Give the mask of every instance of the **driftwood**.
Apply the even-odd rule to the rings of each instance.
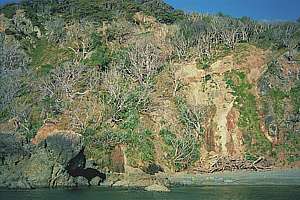
[[[272,168],[265,163],[266,159],[263,157],[259,157],[257,160],[253,161],[246,160],[242,159],[237,159],[226,157],[217,157],[212,163],[207,170],[207,167],[206,169],[201,167],[194,169],[195,172],[210,173],[218,172],[223,171],[227,171],[246,170],[252,170],[256,171],[263,170],[269,170]]]

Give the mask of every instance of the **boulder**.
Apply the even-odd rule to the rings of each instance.
[[[77,179],[72,177],[67,173],[66,169],[71,160],[75,161],[73,165],[78,166],[85,164],[85,157],[79,154],[84,150],[82,135],[67,131],[60,131],[51,134],[43,141],[34,146],[27,147],[24,142],[22,137],[16,133],[0,133],[0,171],[1,169],[0,178],[0,187],[17,188],[21,188],[25,189],[29,188],[46,187],[69,186],[74,186],[78,185]]]
[[[151,185],[147,187],[145,187],[146,192],[147,191],[156,192],[170,192],[170,189],[165,186],[157,184],[152,184],[154,185]]]
[[[125,173],[128,175],[137,175],[144,176],[146,173],[142,170],[138,168],[130,167],[132,166],[125,165]]]
[[[8,188],[13,189],[20,189],[18,188],[27,189],[32,189],[31,185],[25,180],[19,180],[15,182],[11,182],[8,186]]]
[[[271,89],[271,84],[268,77],[264,77],[263,79],[262,77],[258,83],[258,88],[260,92],[261,95],[263,96],[268,95]]]
[[[83,148],[84,147],[83,142],[83,137],[79,134],[73,133],[75,132],[65,131],[60,131],[46,138],[45,143],[45,147],[49,153],[55,157],[56,161],[62,165],[66,166],[70,160],[76,156]]]
[[[274,115],[276,114],[270,114],[266,116],[265,119],[265,124],[268,129],[268,134],[272,137],[276,137],[278,134],[278,128],[275,120],[275,116]]]
[[[153,184],[153,180],[151,178],[143,177],[135,177],[131,178],[129,177],[125,177],[125,179],[117,181],[111,186],[116,187],[130,187],[139,188],[146,187]]]
[[[3,187],[9,187],[14,188],[19,186],[26,185],[19,182],[24,179],[22,179],[22,173],[19,167],[17,167],[20,163],[23,160],[29,158],[30,154],[25,144],[25,139],[19,134],[15,132],[0,132],[0,186]]]
[[[83,143],[82,136],[73,132],[67,131],[60,131],[50,135],[42,142],[40,144],[31,157],[26,163],[24,169],[24,175],[28,180],[33,187],[46,187],[69,186],[73,186],[77,185],[76,180],[72,177],[70,177],[66,170],[67,166],[71,160],[75,158],[79,160],[78,158],[84,148]],[[73,165],[80,163],[82,162],[80,160]]]

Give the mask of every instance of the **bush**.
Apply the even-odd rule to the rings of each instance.
[[[167,129],[163,129],[160,131],[160,135],[165,143],[166,146],[165,149],[167,153],[167,160],[170,160],[170,164],[175,167],[176,171],[180,171],[186,169],[190,166],[200,158],[200,146],[196,139],[191,134],[185,133],[183,137],[181,138],[175,137],[177,136]]]
[[[103,97],[103,101],[107,106],[111,116],[113,122],[121,122],[133,114],[137,113],[146,107],[148,103],[149,99],[147,88],[145,88],[142,86],[137,86],[128,82],[127,81],[124,76],[115,69],[112,69],[106,73],[104,77],[103,83],[106,93]]]
[[[272,88],[269,95],[270,95],[269,101],[270,100],[271,100],[273,104],[274,111],[278,119],[282,119],[284,116],[284,99],[289,96],[284,92],[276,88]]]
[[[108,48],[104,46],[98,46],[93,52],[89,59],[88,59],[83,62],[87,65],[92,66],[97,66],[102,71],[107,71],[109,67],[109,65],[111,61],[111,56]]]
[[[153,150],[155,150],[153,142],[153,135],[151,131],[146,129],[145,130],[136,132],[131,130],[125,130],[117,132],[106,132],[104,133],[99,137],[95,139],[96,143],[96,145],[102,148],[103,149],[108,149],[113,150],[116,145],[120,144],[127,145],[126,152],[128,156],[129,161],[131,165],[135,165],[140,161],[146,162],[150,163],[154,161],[155,151]]]
[[[47,20],[44,25],[45,27],[45,35],[46,35],[49,42],[60,43],[64,42],[66,40],[66,36],[65,23],[63,18],[52,18],[54,19]]]
[[[198,59],[197,62],[197,68],[200,69],[206,70],[206,69],[210,68],[211,64],[211,63],[207,57],[206,59],[204,58],[202,59]]]

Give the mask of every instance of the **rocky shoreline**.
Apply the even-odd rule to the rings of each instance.
[[[179,173],[171,174],[163,173],[159,173],[151,178],[147,179],[141,176],[135,180],[131,179],[123,180],[111,186],[134,187],[144,187],[147,185],[145,180],[152,180],[152,184],[156,184],[169,187],[180,186],[188,186],[227,185],[266,185],[300,185],[300,169],[275,169],[277,170],[265,171],[246,171],[224,172],[218,172],[210,174],[201,174]]]
[[[33,145],[26,143],[22,137],[16,133],[0,133],[0,188],[15,189],[55,188],[62,187],[81,187],[88,186],[90,182],[83,176],[73,177],[68,172],[67,168],[78,169],[90,168],[94,167],[97,171],[97,166],[92,166],[83,153],[84,147],[84,143],[81,135],[71,132],[58,132],[47,137],[47,139],[37,145]],[[193,173],[171,173],[159,172],[154,175],[148,174],[140,169],[125,166],[125,173],[107,173],[105,181],[100,185],[107,187],[124,187],[143,188],[148,191],[153,191],[168,192],[170,187],[177,186],[193,186],[216,185],[300,185],[300,169],[277,169],[270,171],[247,171],[219,172],[207,174]],[[94,177],[90,183],[94,186],[98,185],[100,177]]]
[[[17,188],[26,189],[43,188],[47,187],[51,188],[60,187],[71,187],[80,186],[88,184],[87,180],[82,177],[73,177],[68,174],[67,167],[72,159],[76,158],[70,167],[80,168],[89,167],[85,159],[85,156],[80,154],[84,148],[83,139],[81,135],[73,132],[61,131],[48,136],[46,139],[37,144],[28,143],[20,134],[11,132],[4,133],[0,133],[0,187],[5,188]]]
[[[186,173],[178,174],[168,177],[170,185],[189,186],[217,185],[300,185],[300,169],[274,169],[276,170],[264,171],[238,171],[230,172],[232,171],[222,172],[218,172],[211,174],[190,174]]]

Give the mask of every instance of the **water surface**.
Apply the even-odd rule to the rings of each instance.
[[[152,199],[163,200],[237,200],[265,200],[269,199],[276,200],[300,200],[300,186],[204,186],[202,187],[184,187],[172,188],[171,193],[164,193],[146,192],[142,190],[128,189],[100,188],[63,189],[43,189],[23,191],[4,190],[0,190],[0,200],[69,200],[95,200],[99,199],[108,200],[148,200]]]

